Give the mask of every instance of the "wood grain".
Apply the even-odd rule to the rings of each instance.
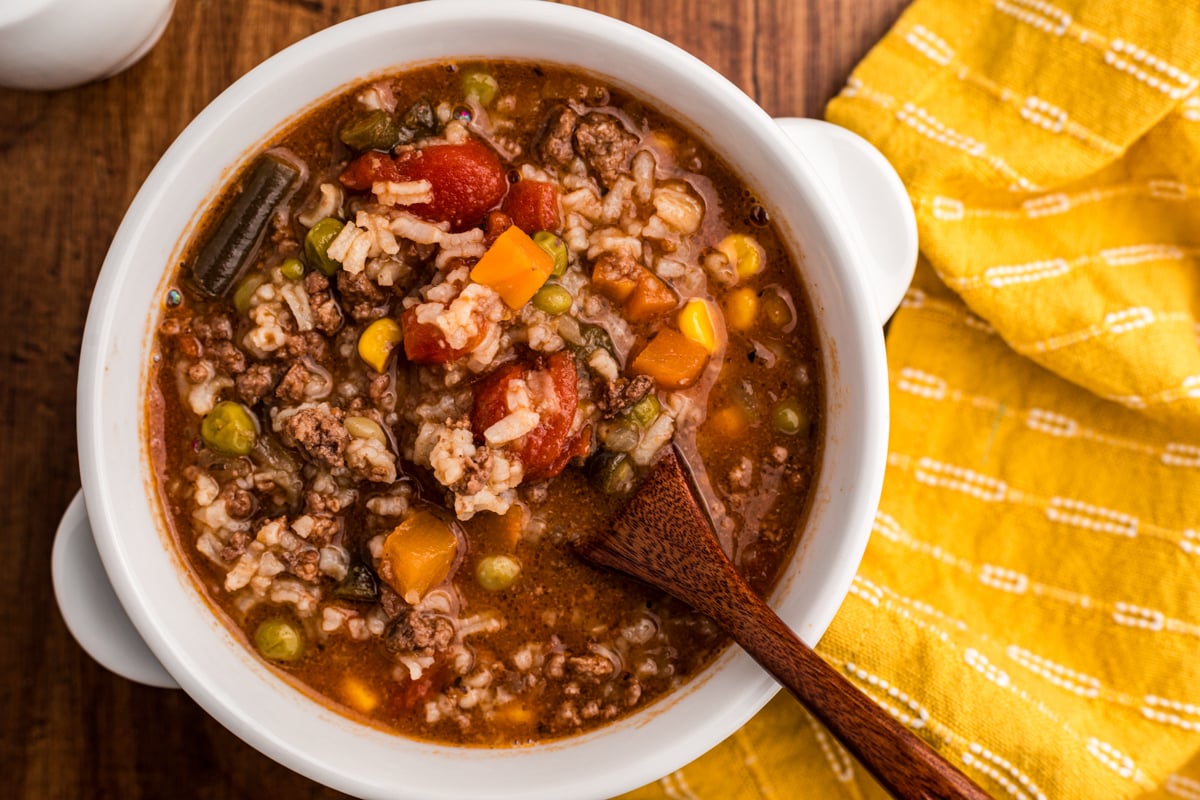
[[[0,183],[8,193],[0,228],[6,284],[0,295],[0,526],[5,549],[0,572],[0,784],[3,797],[43,800],[50,798],[330,798],[342,796],[309,782],[250,750],[179,692],[150,689],[114,677],[92,662],[70,638],[54,604],[49,575],[50,545],[59,516],[79,486],[75,441],[74,394],[80,342],[92,286],[125,209],[153,165],[190,119],[231,82],[273,53],[330,24],[393,3],[343,0],[181,0],[161,42],[138,65],[107,81],[53,94],[0,90]],[[588,7],[639,25],[685,48],[723,73],[775,115],[819,115],[855,63],[895,20],[906,0],[572,0],[573,5]]]

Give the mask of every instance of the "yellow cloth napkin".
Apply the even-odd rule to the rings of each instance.
[[[828,119],[860,132],[883,150],[908,185],[918,216],[922,256],[918,276],[888,333],[892,426],[884,493],[866,556],[844,605],[817,649],[830,662],[997,798],[1150,798],[1200,800],[1200,229],[1200,5],[1187,1],[918,0],[863,62],[828,109]],[[627,796],[630,800],[881,797],[883,792],[790,697],[782,694],[746,727],[697,763]]]

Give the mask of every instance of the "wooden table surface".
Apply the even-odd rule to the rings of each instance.
[[[73,642],[55,606],[49,571],[52,538],[60,515],[80,485],[76,456],[74,397],[80,344],[91,291],[112,236],[140,184],[168,145],[204,106],[237,78],[276,51],[333,23],[391,3],[362,0],[181,0],[161,42],[138,65],[107,81],[53,94],[0,90],[0,183],[7,193],[0,229],[6,283],[0,294],[0,535],[4,541],[0,572],[0,795],[6,798],[223,798],[329,798],[342,796],[286,770],[252,750],[201,711],[183,692],[137,686],[100,668]],[[732,80],[773,115],[820,116],[825,102],[841,88],[851,68],[894,21],[907,0],[576,0],[572,2],[640,25],[692,52]]]

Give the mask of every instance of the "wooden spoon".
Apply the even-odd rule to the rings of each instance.
[[[680,456],[672,446],[615,518],[610,531],[599,531],[573,545],[588,560],[627,573],[678,598],[714,620],[821,721],[888,791],[900,798],[965,798],[984,800],[990,796],[875,703],[806,646],[747,584],[721,549],[707,515],[701,509]]]

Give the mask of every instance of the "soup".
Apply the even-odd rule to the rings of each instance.
[[[696,675],[729,643],[711,621],[640,583],[582,562],[570,541],[603,525],[672,441],[686,456],[725,549],[758,592],[768,592],[796,545],[819,458],[822,404],[821,367],[812,318],[791,258],[766,210],[728,167],[679,121],[590,76],[557,67],[498,61],[428,65],[355,86],[304,115],[280,134],[216,197],[171,279],[156,332],[147,415],[159,493],[179,547],[212,604],[253,650],[301,688],[347,715],[404,735],[453,744],[516,746],[576,734],[643,708]]]

